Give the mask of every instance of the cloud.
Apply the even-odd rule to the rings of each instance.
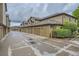
[[[10,26],[17,26],[18,25],[19,27],[20,23],[12,22],[11,21]]]
[[[64,7],[62,11],[65,12],[69,13],[70,14],[77,8],[79,4],[77,3],[72,3],[68,4]]]

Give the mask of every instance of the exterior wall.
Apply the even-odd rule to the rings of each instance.
[[[19,31],[20,33],[20,28],[18,27],[11,27],[6,29],[9,29],[9,31]]]
[[[7,30],[6,23],[6,10],[7,12],[5,5],[5,3],[0,3],[0,40],[4,35],[5,37],[5,33],[6,35],[8,28]]]
[[[34,34],[47,37],[50,37],[50,33],[51,29],[50,30],[50,25],[44,25],[46,26],[41,26],[33,27],[29,27],[21,28],[21,32],[26,32],[27,33]]]
[[[5,8],[6,10],[5,3],[0,3],[0,23],[4,24],[5,26],[6,24],[6,11]]]
[[[20,29],[21,32],[26,32],[26,28],[23,27],[21,28]]]
[[[29,33],[38,35],[52,38],[53,36],[53,31],[55,28],[61,26],[59,25],[42,25],[38,26],[33,26],[29,27],[31,26],[27,27],[21,27],[20,30],[16,30],[19,31],[21,30],[21,32]],[[51,23],[55,21],[59,22],[56,24],[62,24],[63,26],[63,22],[66,20],[75,22],[75,18],[65,15],[61,15],[54,17],[46,19],[47,20],[43,20],[43,23],[45,21],[49,21],[50,19]],[[30,25],[35,24],[41,21],[37,21],[33,19],[31,19],[35,22],[31,22],[31,20],[29,20],[27,25],[30,24]]]
[[[66,21],[66,20],[71,22],[72,21],[77,23],[76,19],[65,15],[63,15],[63,22]]]
[[[3,5],[4,4],[0,3],[0,23],[3,23]]]
[[[62,26],[58,25],[51,25],[50,28],[50,38],[55,37],[54,34],[54,32],[53,31],[57,28]]]
[[[44,26],[40,27],[40,30],[38,27],[38,29],[40,33],[38,33],[39,35],[47,37],[50,37],[50,25],[46,25],[48,26]]]
[[[49,21],[50,19],[51,22],[56,21],[60,24],[62,24],[62,15],[59,16],[50,18],[49,18],[46,20],[44,21]]]
[[[26,28],[23,28],[23,32],[26,32]]]
[[[6,26],[9,27],[10,27],[10,23],[9,16],[7,13],[6,18]]]
[[[43,21],[51,21],[52,22],[57,21],[57,23],[62,24],[63,24],[63,23],[65,20],[70,21],[77,22],[75,18],[65,15],[61,15],[59,16],[54,17],[50,18],[49,18],[46,20]]]
[[[6,27],[7,23],[7,22],[6,19],[7,21],[6,16],[6,9],[7,9],[5,5],[7,5],[3,3],[3,23]]]
[[[3,28],[4,27],[0,26],[0,41],[3,36]]]
[[[0,26],[0,40],[5,36],[6,32],[6,28],[2,26]]]
[[[6,27],[6,35],[10,30],[10,28],[8,27]]]
[[[22,33],[24,28],[20,28],[21,30]]]
[[[55,28],[61,26],[59,25],[43,25],[41,26],[37,26],[29,27],[21,28],[21,31],[24,32],[38,35],[52,38],[53,36],[53,31]],[[66,15],[60,15],[60,16],[49,18],[46,20],[42,20],[45,21],[49,21],[49,19],[52,23],[54,20],[56,21],[60,24],[64,24],[62,23],[66,20],[75,22],[75,18],[70,17]],[[34,25],[36,23],[35,19],[34,21]]]

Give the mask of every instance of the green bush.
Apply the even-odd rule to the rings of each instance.
[[[73,22],[65,21],[64,24],[63,28],[68,29],[69,29],[73,32],[77,30],[77,24]]]
[[[76,35],[77,25],[76,23],[71,21],[71,22],[66,20],[63,25],[62,27],[59,27],[54,30],[54,35],[52,36],[56,37],[60,37],[62,38],[67,37],[74,37]]]
[[[62,28],[62,30],[60,27],[59,29],[55,29],[54,32],[54,36],[57,37],[63,38],[67,37],[71,37],[72,33],[71,35],[71,30]]]

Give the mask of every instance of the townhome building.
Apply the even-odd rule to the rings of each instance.
[[[34,34],[38,35],[52,38],[53,36],[53,30],[54,30],[58,27],[64,26],[63,25],[64,21],[70,21],[71,22],[72,21],[76,23],[77,22],[77,18],[73,16],[66,13],[59,13],[55,14],[42,18],[31,17],[26,21],[28,22],[24,22],[26,23],[22,26],[20,26],[20,31],[23,32]],[[21,23],[21,25],[22,25],[22,24]]]
[[[6,15],[7,9],[7,4],[5,3],[0,3],[0,39],[4,37],[7,32],[8,34],[9,30],[9,25],[6,25],[10,23],[9,20],[9,16]]]

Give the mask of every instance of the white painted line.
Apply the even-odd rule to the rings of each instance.
[[[65,50],[71,46],[73,45],[71,44],[67,46],[66,46],[60,50],[56,53],[54,54],[55,56],[59,53],[63,51],[67,52],[72,55],[77,56],[78,54],[72,51],[68,50]]]
[[[79,45],[79,42],[77,41],[71,41],[71,42]]]
[[[27,47],[30,47],[28,46],[24,46],[20,47],[13,49],[11,50],[15,50]]]
[[[53,55],[55,55],[61,52],[65,49],[71,46],[71,44],[67,46],[63,46],[65,47],[61,49],[56,53]]]
[[[28,47],[32,48],[32,49],[37,56],[42,56],[42,55],[39,50],[34,47],[31,45]]]
[[[62,49],[58,46],[54,45],[47,42],[45,42],[39,41],[42,43],[48,44],[50,46],[55,47],[59,49]]]
[[[77,53],[70,50],[64,50],[66,49],[62,50],[65,51],[72,55],[77,56],[78,54]]]
[[[11,50],[21,49],[22,48],[29,47],[27,43],[25,42],[25,38],[24,41],[20,42],[14,45],[18,45],[22,43],[23,43],[27,46],[22,46]]]
[[[34,47],[33,46],[28,44],[28,46],[32,49],[37,56],[41,56],[42,55],[39,50]],[[25,42],[26,46],[27,44],[26,42],[29,40],[25,40]]]
[[[61,49],[55,54],[54,55],[55,55],[63,51],[65,51],[71,54],[71,55],[78,55],[76,53],[68,50],[65,50],[67,48],[70,47],[72,44],[68,45],[68,46],[64,46],[64,48],[61,48],[62,47],[56,46],[56,45],[53,45],[47,42],[43,42],[41,41],[41,42],[50,45],[50,46],[58,48],[58,49]],[[39,50],[30,45],[28,46],[31,47],[32,49],[35,52],[36,55],[42,55]],[[34,35],[28,34],[28,36],[27,37],[30,37],[34,39],[38,39],[39,37],[36,37]],[[28,42],[28,40],[25,40],[26,42]],[[26,37],[25,35],[24,35]],[[26,34],[27,35],[27,34]],[[33,37],[32,36],[33,36]],[[40,41],[40,40],[39,41]],[[59,41],[60,42],[60,41]],[[47,53],[48,54],[48,53]],[[52,55],[53,55],[53,54]]]
[[[12,52],[10,45],[8,48],[8,56],[11,56]]]
[[[41,56],[54,56],[54,53],[49,53],[45,51],[43,51],[43,55]]]
[[[24,42],[25,41],[20,41],[22,42],[18,42],[15,44],[13,45],[18,45]]]

